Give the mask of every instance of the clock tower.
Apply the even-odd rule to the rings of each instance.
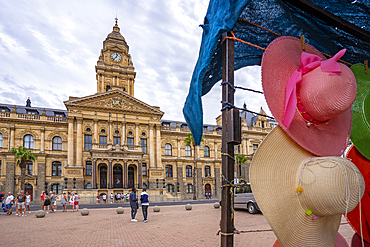
[[[126,42],[124,37],[120,33],[120,29],[117,23],[117,17],[116,22],[112,32],[109,34],[103,43],[103,48],[100,54],[99,59],[95,68],[96,69],[97,89],[97,93],[105,92],[114,89],[118,89],[123,91],[132,96],[134,96],[134,82],[136,73],[133,64],[131,57],[129,53],[129,47]]]

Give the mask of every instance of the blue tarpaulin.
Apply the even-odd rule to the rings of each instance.
[[[337,27],[331,25],[309,13],[285,1],[279,0],[210,0],[203,26],[203,32],[199,55],[192,77],[188,95],[183,110],[186,121],[193,135],[196,145],[200,145],[203,129],[203,113],[201,97],[209,92],[215,83],[221,80],[221,36],[223,32],[233,31],[236,37],[256,45],[266,48],[271,41],[278,37],[276,34],[250,24],[244,20],[254,23],[283,36],[292,36],[299,37],[304,34],[306,42],[312,45],[322,52],[333,55],[343,48],[348,49],[342,59],[350,63],[362,63],[370,58],[370,43],[360,39]],[[355,25],[365,31],[370,32],[370,0],[311,0],[311,2],[321,7],[327,11]],[[252,65],[259,65],[264,51],[240,42],[235,42],[234,47],[235,70]]]

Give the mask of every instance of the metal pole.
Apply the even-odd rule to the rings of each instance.
[[[232,125],[231,119],[226,116],[231,109],[226,107],[222,112],[222,177],[222,183],[221,218],[221,246],[224,247],[234,246],[234,237],[232,233],[234,232],[234,221],[232,217],[232,209],[230,189],[227,182],[228,181],[232,182],[234,178],[234,144],[228,141],[228,137],[227,126]],[[226,39],[222,45],[222,81],[227,81],[232,85],[234,85],[234,40]],[[234,104],[234,90],[227,84],[222,84],[222,101]],[[231,36],[231,34],[223,33],[222,40],[226,35]]]

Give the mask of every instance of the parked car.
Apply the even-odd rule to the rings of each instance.
[[[234,201],[234,208],[237,209],[247,209],[250,214],[254,214],[260,212],[260,210],[252,192],[250,184],[248,183],[249,184],[244,184],[244,186],[237,187],[235,190]]]

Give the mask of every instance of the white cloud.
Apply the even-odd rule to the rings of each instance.
[[[137,75],[135,82],[135,97],[151,105],[160,106],[165,113],[164,119],[183,121],[182,109],[188,90],[192,74],[198,55],[202,32],[200,26],[206,13],[209,1],[186,0],[116,1],[74,1],[70,0],[60,1],[48,1],[44,0],[24,1],[2,1],[0,11],[0,80],[1,86],[0,103],[24,104],[27,97],[31,97],[34,106],[57,108],[64,108],[63,101],[68,99],[68,96],[84,96],[96,93],[95,66],[99,56],[103,41],[112,30],[116,13],[121,32],[128,44]],[[209,94],[203,97],[204,109],[204,123],[215,124],[215,119],[220,113],[221,87],[216,84]],[[256,89],[260,89],[260,81],[258,67],[236,72],[236,85],[240,84]],[[256,111],[262,106],[267,110],[263,96],[246,92],[236,93],[236,104],[241,107],[245,100],[249,109]]]

